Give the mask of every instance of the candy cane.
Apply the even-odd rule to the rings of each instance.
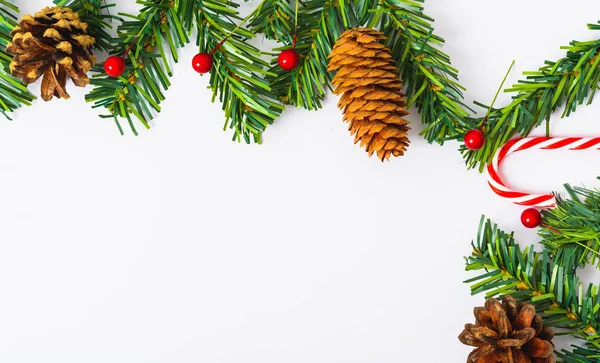
[[[488,174],[488,182],[494,192],[500,196],[510,200],[517,204],[530,207],[543,208],[553,208],[557,202],[553,194],[532,194],[523,192],[515,191],[506,186],[499,176],[499,167],[504,158],[513,153],[518,151],[534,149],[553,150],[561,149],[570,150],[600,149],[600,137],[589,138],[575,137],[532,137],[528,138],[513,139],[500,148],[487,168]]]

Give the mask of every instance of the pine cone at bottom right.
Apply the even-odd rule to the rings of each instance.
[[[492,298],[487,300],[484,307],[475,307],[474,312],[476,324],[466,324],[463,332],[459,335],[459,339],[462,343],[476,348],[468,356],[467,363],[555,363],[553,354],[554,346],[552,342],[555,333],[551,328],[543,326],[543,321],[540,315],[536,315],[536,310],[533,305],[522,303],[516,304],[516,300],[509,295],[505,295],[501,302]]]

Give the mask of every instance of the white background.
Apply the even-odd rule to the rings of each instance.
[[[206,77],[196,76],[190,65],[195,46],[183,50],[162,110],[151,131],[120,137],[112,121],[100,119],[83,99],[85,91],[70,86],[71,101],[54,100],[17,111],[14,122],[0,121],[0,361],[10,363],[258,362],[262,363],[399,362],[463,362],[469,350],[456,339],[464,323],[472,321],[472,307],[483,302],[483,296],[472,297],[462,281],[474,275],[464,272],[463,256],[468,255],[482,213],[492,217],[505,230],[514,230],[523,245],[537,242],[536,234],[519,226],[520,208],[492,194],[482,174],[466,170],[455,143],[428,146],[417,134],[422,128],[414,114],[411,148],[405,157],[382,164],[354,145],[332,95],[319,113],[290,108],[265,134],[263,146],[232,143],[230,132],[222,132],[223,115],[219,104],[211,104]],[[468,87],[467,98],[489,102],[513,58],[517,62],[508,84],[520,79],[520,71],[535,69],[544,61],[565,55],[558,47],[574,39],[587,40],[600,35],[587,30],[585,24],[600,19],[600,5],[597,1],[519,0],[429,0],[425,11],[437,19],[437,32],[448,40],[445,49],[461,72],[461,83]],[[522,189],[541,192],[560,190],[563,182],[598,186],[600,152],[525,152],[510,158],[503,170],[510,183]],[[599,103],[553,124],[554,136],[600,136]],[[46,0],[20,1],[23,12],[33,12],[50,2]],[[120,10],[136,10],[134,1],[121,1]],[[502,94],[498,105],[506,104],[508,96]],[[584,280],[598,277],[593,270]],[[253,3],[243,6],[246,14]],[[39,95],[39,84],[31,89]]]

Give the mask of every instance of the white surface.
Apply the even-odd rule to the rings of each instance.
[[[206,78],[196,77],[189,64],[196,50],[191,46],[184,50],[164,106],[151,131],[120,137],[112,121],[100,119],[82,99],[85,92],[69,87],[73,100],[42,103],[16,112],[17,121],[0,123],[0,361],[10,363],[258,362],[262,363],[399,362],[463,362],[469,350],[456,340],[464,323],[472,320],[471,310],[484,297],[470,297],[463,266],[481,214],[487,214],[507,230],[515,229],[523,244],[536,242],[535,233],[519,227],[520,209],[495,196],[486,185],[485,176],[465,169],[455,144],[429,146],[417,135],[422,126],[415,122],[409,155],[385,164],[369,158],[352,141],[335,106],[336,97],[328,97],[325,108],[317,113],[290,109],[266,132],[264,146],[248,146],[230,142],[230,133],[221,132],[223,117],[219,104],[210,104]],[[587,30],[584,24],[597,21],[600,8],[598,1],[561,1],[431,0],[426,3],[427,12],[437,19],[437,32],[447,39],[446,50],[461,73],[468,99],[490,100],[512,59],[518,61],[508,83],[518,80],[521,70],[535,69],[544,60],[563,56],[559,46],[599,35]],[[533,191],[557,190],[565,182],[597,186],[599,152],[524,152],[508,160],[504,170],[511,183]],[[554,135],[600,135],[599,103],[579,109],[573,117],[553,124]],[[24,12],[34,11],[50,1],[20,1]],[[132,1],[119,1],[121,10],[137,8]]]

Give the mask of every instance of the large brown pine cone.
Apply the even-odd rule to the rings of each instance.
[[[381,43],[387,38],[381,33],[373,29],[359,28],[346,31],[337,41],[330,57],[328,71],[337,71],[333,81],[335,88],[334,94],[343,94],[338,105],[344,111],[344,121],[349,122],[349,129],[355,136],[355,143],[360,142],[370,156],[375,153],[382,161],[389,160],[390,156],[400,156],[404,154],[409,144],[408,133],[408,121],[402,117],[408,114],[405,108],[406,104],[398,71],[390,50]]]
[[[551,341],[554,336],[553,329],[543,326],[542,316],[536,315],[536,310],[533,305],[522,303],[518,305],[510,295],[503,297],[502,303],[492,298],[486,301],[485,307],[475,307],[474,312],[476,324],[466,324],[464,330],[459,336],[459,340],[464,344],[476,347],[469,355],[466,363],[555,363],[553,354],[554,345]]]
[[[87,74],[91,69],[96,60],[91,51],[95,39],[87,34],[88,24],[80,20],[79,15],[69,8],[61,7],[52,7],[41,10],[33,16],[25,15],[20,21],[19,25],[11,32],[12,40],[7,47],[7,52],[15,56],[10,64],[10,69],[13,76],[21,79],[24,84],[29,84],[35,82],[43,75],[41,90],[41,96],[46,101],[52,100],[53,95],[59,98],[69,98],[66,88],[67,75],[71,77],[75,86],[84,87],[90,82]]]

